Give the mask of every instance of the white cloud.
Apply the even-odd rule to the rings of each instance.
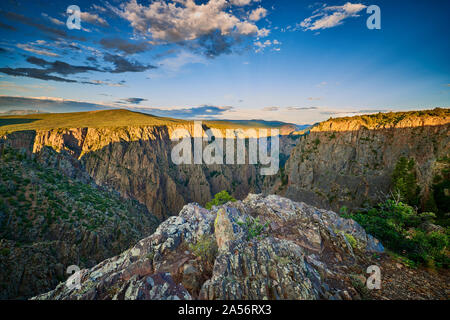
[[[56,25],[61,25],[59,26],[65,25],[65,23],[57,19],[52,17],[45,13],[42,13],[42,16],[46,18],[51,22]]]
[[[249,16],[249,19],[253,21],[258,21],[263,18],[267,16],[267,11],[265,8],[259,7],[251,12]]]
[[[270,30],[265,28],[262,28],[258,30],[257,35],[258,38],[262,37],[266,37],[270,34]]]
[[[27,44],[17,44],[17,47],[23,50],[41,55],[52,57],[58,57],[59,55],[53,52],[43,49],[34,47],[34,46]]]
[[[108,27],[109,25],[107,21],[99,16],[98,14],[94,14],[87,12],[81,12],[80,16],[81,18],[81,24],[84,21],[88,22],[88,23],[104,27]]]
[[[255,52],[257,53],[262,51],[266,48],[273,46],[278,46],[282,44],[281,42],[275,39],[276,40],[267,40],[263,42],[258,40],[254,42],[255,48],[256,46]],[[282,50],[278,47],[273,48],[274,51],[278,51]]]
[[[314,11],[312,16],[305,19],[300,23],[300,27],[304,30],[317,30],[330,28],[338,26],[342,24],[344,20],[350,17],[359,17],[358,13],[368,6],[358,3],[353,4],[348,2],[342,6],[326,6]]]
[[[253,1],[251,0],[230,0],[231,3],[238,6],[243,6],[248,5]]]
[[[115,12],[130,22],[133,28],[142,34],[151,36],[154,40],[158,40],[164,42],[176,42],[190,40],[194,40],[218,30],[220,31],[221,35],[248,35],[257,34],[259,29],[253,22],[237,16],[231,13],[229,9],[233,6],[244,6],[250,4],[252,0],[234,0],[230,2],[223,0],[211,0],[203,4],[198,4],[193,0],[174,0],[170,2],[158,0],[152,2],[147,6],[139,4],[136,0],[132,0],[121,7],[121,10],[115,8]]]

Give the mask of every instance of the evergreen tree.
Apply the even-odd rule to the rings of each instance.
[[[415,160],[412,158],[408,160],[407,158],[401,157],[398,161],[395,167],[394,171],[392,175],[392,189],[394,193],[400,195],[401,200],[412,206],[418,207],[420,203],[420,188],[417,183],[417,180],[415,164]]]

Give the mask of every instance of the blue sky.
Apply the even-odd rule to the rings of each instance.
[[[3,0],[0,13],[0,112],[12,109],[39,109],[52,112],[84,111],[106,108],[127,108],[159,115],[184,118],[251,119],[278,120],[303,124],[315,122],[338,116],[393,110],[403,110],[448,107],[450,103],[449,15],[449,1],[371,1],[229,0],[196,1],[192,0],[164,1],[23,1]],[[68,30],[66,8],[74,3],[81,8],[81,30]],[[381,10],[381,30],[369,30],[365,23],[370,15],[366,11],[369,5],[377,5]]]

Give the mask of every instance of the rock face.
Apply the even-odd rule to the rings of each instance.
[[[186,203],[195,202],[205,205],[216,193],[227,189],[235,198],[244,199],[249,192],[260,193],[264,178],[259,173],[259,165],[174,165],[171,159],[171,151],[178,142],[173,141],[177,129],[185,130],[191,137],[195,137],[193,125],[168,125],[166,126],[148,126],[101,128],[75,128],[14,132],[4,137],[6,143],[15,148],[23,149],[30,153],[37,153],[48,147],[58,152],[64,152],[70,155],[88,174],[98,184],[118,191],[123,197],[135,199],[146,206],[148,210],[160,218],[165,218],[177,214]],[[280,161],[284,163],[297,140],[282,137]],[[204,127],[202,134],[209,128]]]
[[[160,222],[135,200],[124,199],[116,192],[109,191],[99,186],[83,171],[79,167],[79,162],[64,152],[58,153],[49,148],[44,148],[31,157],[0,144],[0,299],[24,299],[49,290],[59,282],[67,277],[66,270],[69,266],[91,267],[104,259],[118,254],[141,239],[153,233]]]
[[[434,177],[440,173],[441,159],[448,159],[450,155],[450,110],[443,110],[380,115],[337,119],[326,121],[314,127],[302,137],[293,150],[281,175],[276,179],[267,179],[263,191],[268,194],[278,194],[297,201],[302,201],[323,208],[338,210],[344,205],[350,208],[359,208],[367,201],[375,202],[382,194],[388,194],[391,187],[391,176],[396,164],[401,157],[413,158],[416,164],[418,184],[420,185],[423,204],[428,200]]]
[[[142,240],[134,247],[113,258],[104,261],[93,268],[80,271],[80,288],[69,288],[63,282],[54,290],[38,296],[33,299],[257,299],[360,299],[359,293],[352,286],[350,275],[365,272],[369,257],[384,250],[382,245],[354,221],[341,218],[334,212],[319,209],[276,196],[249,195],[245,200],[232,203],[208,211],[196,204],[190,204],[184,207],[179,214],[163,222],[152,236]],[[354,240],[350,245],[349,238]]]

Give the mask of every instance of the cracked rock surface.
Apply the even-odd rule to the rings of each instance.
[[[33,299],[223,299],[227,300],[244,299],[299,299],[303,300],[322,299],[361,299],[361,294],[353,287],[355,276],[365,271],[373,255],[382,253],[385,249],[379,241],[366,233],[362,227],[352,220],[344,219],[334,212],[320,209],[277,196],[250,195],[244,200],[214,208],[209,211],[196,204],[186,205],[179,214],[163,222],[152,236],[142,240],[132,248],[91,268],[80,271],[80,288],[69,288],[62,282],[52,291],[38,296]],[[349,244],[348,237],[354,238],[353,244]]]

